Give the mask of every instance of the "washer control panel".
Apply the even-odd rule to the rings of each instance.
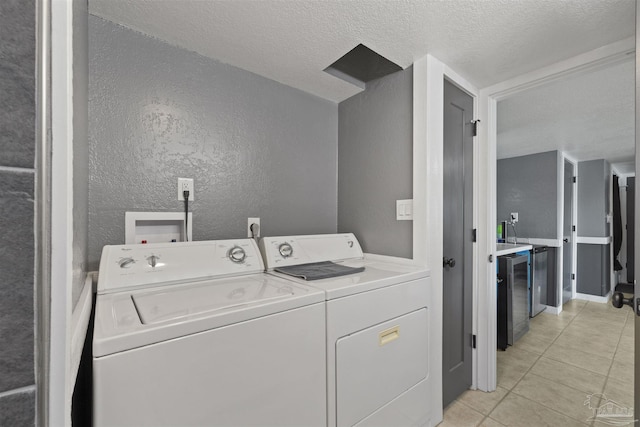
[[[229,259],[233,262],[238,263],[242,263],[245,261],[246,257],[247,256],[245,251],[242,247],[238,246],[234,246],[229,250],[228,255]]]
[[[155,286],[166,283],[184,282],[233,275],[257,273],[264,271],[262,259],[256,243],[253,239],[147,244],[114,245],[104,246],[100,264],[98,284],[98,293],[104,293],[134,288]]]

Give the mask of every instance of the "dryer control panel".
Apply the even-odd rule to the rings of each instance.
[[[264,270],[263,263],[257,245],[253,239],[226,240],[146,244],[110,245],[103,247],[98,280],[98,293],[103,293],[203,279],[244,274],[259,273]]]
[[[278,267],[288,266],[327,261],[337,261],[349,259],[362,259],[364,255],[360,245],[354,234],[350,233],[330,234],[293,236],[266,237],[260,240],[260,247],[267,270],[271,270]]]

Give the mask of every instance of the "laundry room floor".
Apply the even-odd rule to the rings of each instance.
[[[634,393],[633,381],[634,363],[634,317],[630,308],[617,309],[609,304],[573,300],[564,305],[562,313],[557,316],[543,312],[531,320],[530,331],[513,346],[504,351],[497,351],[497,391],[490,393],[471,390],[467,391],[445,409],[443,422],[438,426],[585,426],[606,426],[606,411],[595,417],[597,408],[608,405],[609,411],[633,409]]]

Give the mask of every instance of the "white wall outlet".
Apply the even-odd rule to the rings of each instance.
[[[252,238],[252,237],[260,237],[260,218],[253,218],[249,217],[247,223],[247,237]],[[255,236],[254,236],[254,232],[252,231],[251,227],[254,223],[258,226],[253,228],[255,228]]]
[[[511,220],[513,223],[517,223],[519,219],[518,218],[518,214],[517,212],[513,212],[509,215],[511,215]]]
[[[188,201],[194,201],[194,180],[189,178],[178,178],[178,201],[184,201],[184,191],[189,191]]]

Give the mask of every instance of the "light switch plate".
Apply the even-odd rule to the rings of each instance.
[[[407,199],[403,200],[396,200],[396,220],[413,220],[413,199]]]

